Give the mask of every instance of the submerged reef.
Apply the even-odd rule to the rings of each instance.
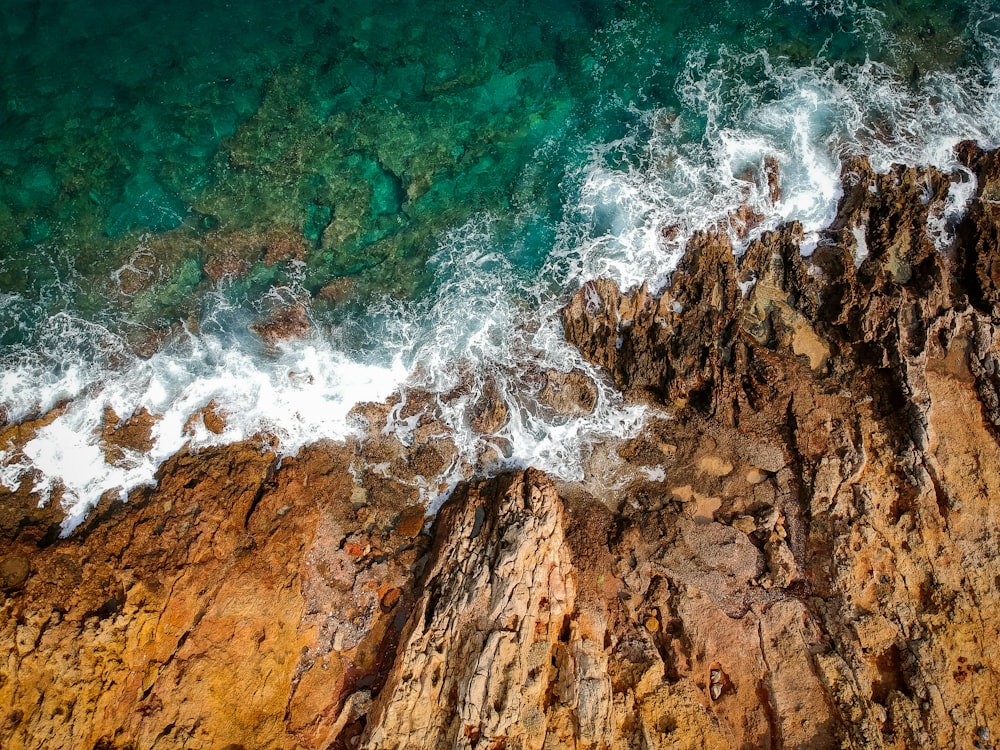
[[[976,193],[961,219],[948,212],[958,175],[900,165],[881,175],[860,158],[845,162],[838,214],[808,258],[801,253],[802,232],[794,222],[754,240],[737,258],[726,235],[696,234],[665,288],[624,290],[600,278],[585,285],[562,310],[566,337],[632,401],[648,405],[640,433],[595,447],[580,482],[555,481],[535,469],[489,473],[497,458],[485,450],[435,516],[421,503],[422,491],[462,460],[436,413],[448,400],[418,392],[356,409],[360,434],[342,443],[316,443],[283,460],[267,437],[178,454],[160,467],[157,486],[138,489],[124,505],[109,495],[67,539],[59,539],[59,503],[40,506],[26,478],[18,491],[0,493],[0,746],[7,748],[840,748],[992,748],[1000,734],[1000,615],[1000,196],[1000,154],[965,143],[957,156],[977,179]],[[567,414],[593,407],[593,391],[582,373],[537,375],[541,401]],[[141,450],[156,415],[106,415],[105,451]],[[508,407],[487,395],[476,411],[476,431],[496,433]],[[53,415],[3,428],[2,441],[16,449]],[[382,429],[391,410],[413,427],[405,439]],[[214,432],[226,418],[210,405],[193,417]]]

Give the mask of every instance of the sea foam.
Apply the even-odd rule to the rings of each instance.
[[[137,357],[108,329],[65,314],[52,317],[33,348],[7,351],[0,374],[0,398],[13,422],[40,413],[69,398],[67,410],[18,451],[0,445],[0,481],[10,489],[29,479],[44,500],[60,486],[70,532],[108,490],[126,497],[136,487],[154,482],[157,467],[177,450],[238,441],[262,432],[273,436],[285,455],[320,438],[342,439],[353,430],[347,413],[359,402],[380,401],[409,386],[444,395],[465,378],[470,388],[464,397],[437,401],[438,418],[449,425],[462,458],[474,463],[485,442],[500,446],[496,467],[534,465],[564,479],[583,479],[585,457],[603,441],[634,434],[643,424],[644,408],[630,405],[564,340],[557,312],[572,293],[591,277],[610,277],[624,289],[646,282],[655,289],[666,283],[693,232],[710,229],[728,234],[739,252],[755,237],[792,219],[804,224],[807,253],[833,216],[840,193],[840,163],[847,155],[866,154],[877,171],[897,162],[932,165],[955,175],[945,212],[933,218],[929,231],[943,249],[976,187],[973,178],[953,157],[954,144],[969,137],[988,147],[1000,143],[1000,47],[981,19],[970,28],[973,41],[988,52],[986,62],[960,72],[928,72],[916,81],[905,80],[888,65],[869,60],[853,66],[819,57],[804,67],[761,51],[691,50],[673,88],[680,106],[630,105],[631,129],[617,140],[583,144],[583,156],[562,181],[562,210],[550,252],[539,267],[520,268],[496,227],[500,218],[485,211],[440,236],[427,265],[435,281],[419,300],[377,299],[340,331],[317,324],[309,335],[266,351],[236,322],[187,333],[148,359]],[[536,387],[524,382],[525,363],[536,369],[579,370],[594,379],[598,399],[591,415],[554,415],[539,406]],[[142,407],[157,415],[151,450],[109,467],[99,443],[106,405],[124,418]],[[470,426],[470,410],[488,386],[509,404],[509,419],[497,435],[477,435]],[[188,418],[212,400],[228,419],[218,436],[197,424],[185,433]],[[858,33],[886,39],[878,14],[855,12]],[[440,484],[453,485],[462,473],[452,464],[442,481],[424,487],[423,497],[433,508],[441,501]],[[396,409],[382,428],[406,438],[415,426]],[[769,160],[779,165],[781,197],[772,196],[764,174]],[[206,321],[228,319],[222,304],[203,312]],[[755,219],[752,225],[733,219],[745,206]],[[825,12],[848,12],[833,2]]]

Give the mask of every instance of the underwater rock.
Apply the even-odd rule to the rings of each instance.
[[[349,277],[334,279],[334,280],[323,286],[317,294],[317,298],[334,306],[351,300],[358,282]]]

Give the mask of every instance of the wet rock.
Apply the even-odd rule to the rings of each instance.
[[[208,404],[189,418],[185,424],[184,429],[184,433],[188,435],[193,435],[198,422],[201,422],[208,431],[217,435],[222,434],[225,430],[227,422],[225,413],[221,411],[216,401],[213,398]]]
[[[302,302],[279,308],[271,313],[264,321],[254,323],[250,325],[250,329],[264,340],[266,344],[272,347],[280,342],[304,336],[310,329],[310,322],[306,307]]]
[[[211,232],[203,240],[207,257],[204,266],[205,275],[216,282],[225,278],[238,279],[248,275],[255,263],[262,262],[269,267],[286,260],[304,260],[306,250],[305,241],[300,232],[291,227],[277,227],[270,230],[257,232],[241,230]]]
[[[23,477],[15,488],[0,484],[0,539],[6,542],[21,538],[33,543],[52,540],[58,536],[60,525],[65,516],[59,502],[61,491],[57,486],[49,502],[44,502],[35,489],[35,477],[30,473]],[[13,465],[27,459],[22,452],[25,446],[36,437],[37,433],[64,414],[69,406],[69,402],[60,402],[47,412],[18,423],[9,424],[0,430],[0,450],[5,452],[5,461]]]
[[[272,266],[280,262],[289,261],[305,261],[307,249],[305,239],[301,233],[291,226],[278,231],[272,230],[261,237],[264,248],[263,262],[267,266]]]
[[[538,396],[539,401],[557,414],[569,416],[580,416],[591,414],[596,407],[598,393],[596,385],[591,378],[578,368],[565,373],[551,368],[544,371],[544,385]]]
[[[498,433],[506,423],[508,415],[508,406],[493,381],[488,380],[479,398],[471,408],[471,426],[478,433],[482,435],[492,435]]]
[[[567,339],[595,364],[607,368],[616,384],[635,398],[645,391],[669,402],[703,402],[714,394],[719,365],[732,359],[736,324],[724,311],[735,309],[740,292],[735,275],[736,263],[727,239],[716,234],[695,234],[677,269],[669,292],[653,297],[645,286],[622,295],[613,282],[601,279],[585,284],[561,313]]]
[[[153,446],[152,430],[160,417],[151,414],[143,407],[122,421],[111,407],[107,406],[104,412],[104,421],[101,437],[101,446],[108,464],[119,466],[125,465],[134,460],[134,455],[148,452]]]
[[[780,186],[780,166],[776,158],[772,156],[767,156],[764,160],[764,173],[768,196],[771,203],[776,203],[780,201],[782,197],[782,190]]]
[[[342,277],[334,280],[322,287],[317,294],[317,297],[327,303],[334,306],[342,304],[354,298],[357,283],[352,277]]]

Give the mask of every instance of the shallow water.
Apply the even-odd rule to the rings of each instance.
[[[341,2],[74,3],[9,1],[0,23],[0,399],[9,421],[45,411],[63,397],[75,403],[19,456],[0,452],[0,480],[13,486],[33,467],[42,492],[60,484],[76,519],[106,490],[149,482],[159,462],[182,446],[185,418],[212,399],[233,416],[223,436],[200,432],[195,443],[229,441],[267,429],[290,451],[316,437],[344,435],[348,410],[358,401],[383,398],[407,379],[438,390],[453,386],[463,370],[491,375],[514,405],[525,402],[516,373],[524,358],[564,369],[582,364],[562,341],[554,312],[585,279],[605,274],[625,285],[665,280],[691,231],[712,226],[738,233],[730,213],[745,202],[766,217],[753,233],[795,218],[813,232],[829,221],[838,195],[839,161],[848,153],[867,153],[879,169],[898,159],[955,169],[949,149],[964,137],[995,146],[1000,136],[1000,9],[995,2],[722,1],[678,2],[387,2],[371,13],[364,4]],[[642,415],[602,390],[596,415],[561,421],[518,407],[506,429],[511,464],[533,463],[568,478],[579,475],[581,451],[589,442],[633,429]],[[123,416],[142,406],[159,415],[153,451],[117,468],[104,464],[96,441],[105,404]],[[307,308],[311,331],[292,344],[269,345],[250,327],[299,302]],[[764,175],[765,158],[779,164],[782,198],[772,203]],[[474,442],[459,408],[451,421],[471,455]]]

